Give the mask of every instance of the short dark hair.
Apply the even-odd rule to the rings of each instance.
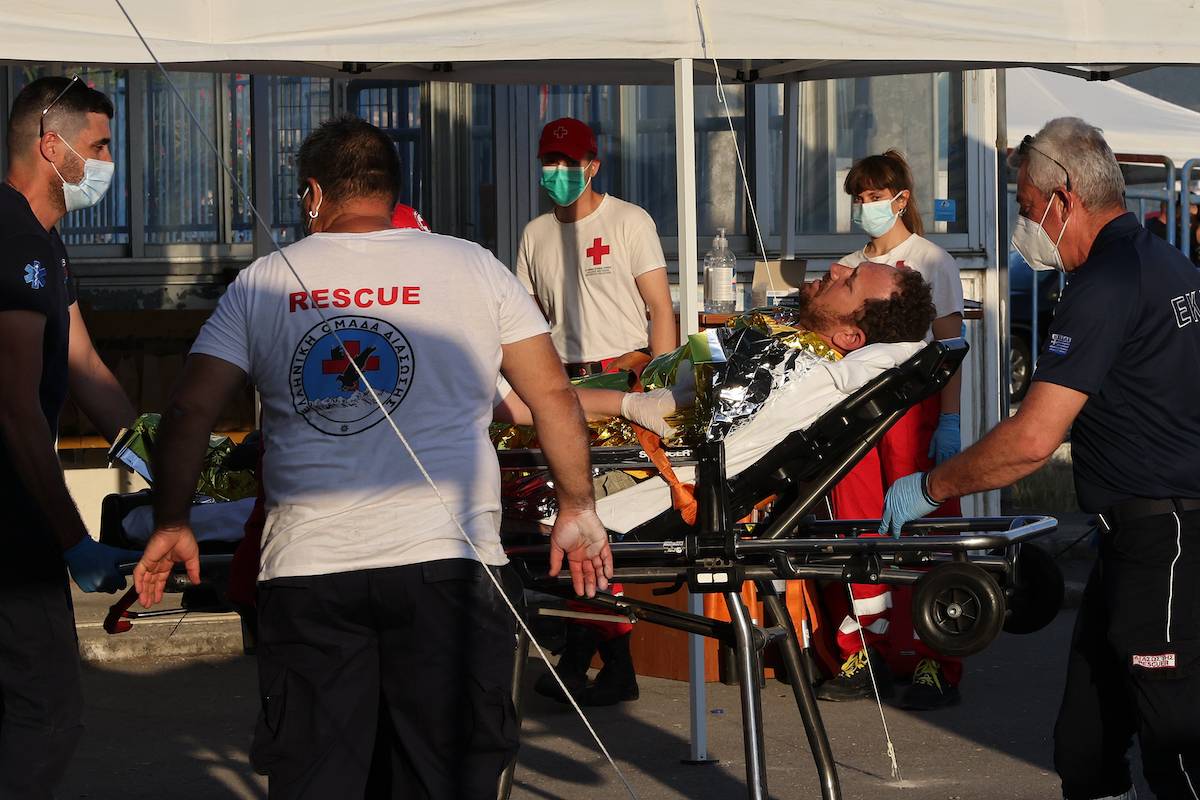
[[[307,136],[300,148],[298,158],[298,176],[301,186],[311,177],[317,181],[328,198],[334,202],[363,197],[387,197],[394,206],[399,196],[401,166],[395,145],[382,130],[359,118],[346,114],[329,119]]]
[[[44,130],[55,132],[64,137],[73,135],[82,127],[86,113],[100,113],[111,119],[114,115],[114,105],[105,94],[91,87],[81,78],[74,87],[70,85],[74,79],[60,76],[51,76],[37,79],[26,85],[14,100],[9,117],[7,131],[8,152],[10,161],[34,142],[37,138],[43,110],[54,103],[44,120]]]
[[[864,333],[868,343],[889,342],[915,342],[924,340],[936,315],[930,287],[918,271],[901,270],[897,273],[895,289],[888,299],[871,299],[866,301],[855,322]]]

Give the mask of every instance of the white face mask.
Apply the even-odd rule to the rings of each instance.
[[[892,198],[870,202],[863,202],[853,203],[851,209],[851,222],[861,227],[871,238],[878,238],[888,233],[894,226],[898,217],[903,213],[903,209],[894,212],[892,208],[893,204],[902,194]]]
[[[1045,271],[1051,270],[1066,271],[1062,261],[1059,246],[1070,218],[1064,221],[1063,228],[1056,241],[1052,241],[1043,226],[1053,200],[1052,196],[1040,223],[1036,223],[1024,216],[1019,216],[1010,244],[1034,270]]]
[[[111,185],[116,165],[110,161],[103,161],[96,159],[84,158],[60,136],[60,140],[73,153],[84,161],[84,173],[79,183],[71,183],[66,181],[53,163],[51,164],[59,178],[63,181],[63,191],[66,210],[69,212],[94,206],[104,197]]]

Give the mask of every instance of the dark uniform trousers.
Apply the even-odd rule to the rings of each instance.
[[[1088,582],[1073,634],[1064,698],[1055,729],[1055,766],[1062,780],[1064,797],[1070,800],[1120,796],[1132,786],[1126,754],[1135,734],[1141,747],[1144,776],[1158,800],[1200,799],[1200,522],[1200,511],[1158,514],[1126,523],[1105,519],[1108,529],[1101,532],[1100,556]]]
[[[256,770],[269,776],[270,798],[394,798],[442,800],[495,800],[499,775],[517,752],[518,725],[510,693],[516,622],[477,561],[454,559],[390,568],[268,581],[259,585],[259,673],[262,707],[250,756]]]
[[[0,800],[49,800],[66,769],[82,733],[83,702],[76,632],[68,585],[64,574],[61,578],[36,581],[0,581]]]

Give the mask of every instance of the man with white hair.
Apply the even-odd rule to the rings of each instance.
[[[884,525],[896,534],[906,521],[925,515],[947,498],[1002,487],[1030,474],[1047,461],[1070,430],[1076,491],[1082,509],[1099,514],[1102,527],[1098,560],[1084,594],[1071,645],[1064,697],[1055,730],[1055,763],[1067,800],[1134,797],[1126,754],[1135,733],[1139,736],[1145,778],[1158,800],[1200,797],[1200,585],[1188,574],[1200,564],[1200,406],[1194,394],[1200,362],[1200,274],[1184,255],[1141,227],[1124,206],[1124,182],[1120,169],[1100,130],[1076,118],[1060,118],[1022,142],[1009,163],[1017,167],[1020,216],[1012,244],[1034,268],[1064,270],[1069,276],[1030,390],[1018,412],[974,446],[930,471],[902,477],[887,493]]]

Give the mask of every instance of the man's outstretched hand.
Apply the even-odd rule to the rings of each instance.
[[[134,585],[138,592],[140,602],[146,609],[161,600],[167,579],[176,563],[184,563],[190,580],[194,584],[200,583],[199,558],[199,549],[190,524],[159,526],[147,543],[141,559],[134,570]]]
[[[556,519],[551,533],[550,576],[555,577],[560,573],[565,553],[575,593],[593,598],[597,590],[607,589],[613,567],[607,532],[594,510],[590,509],[585,511],[560,511]]]

